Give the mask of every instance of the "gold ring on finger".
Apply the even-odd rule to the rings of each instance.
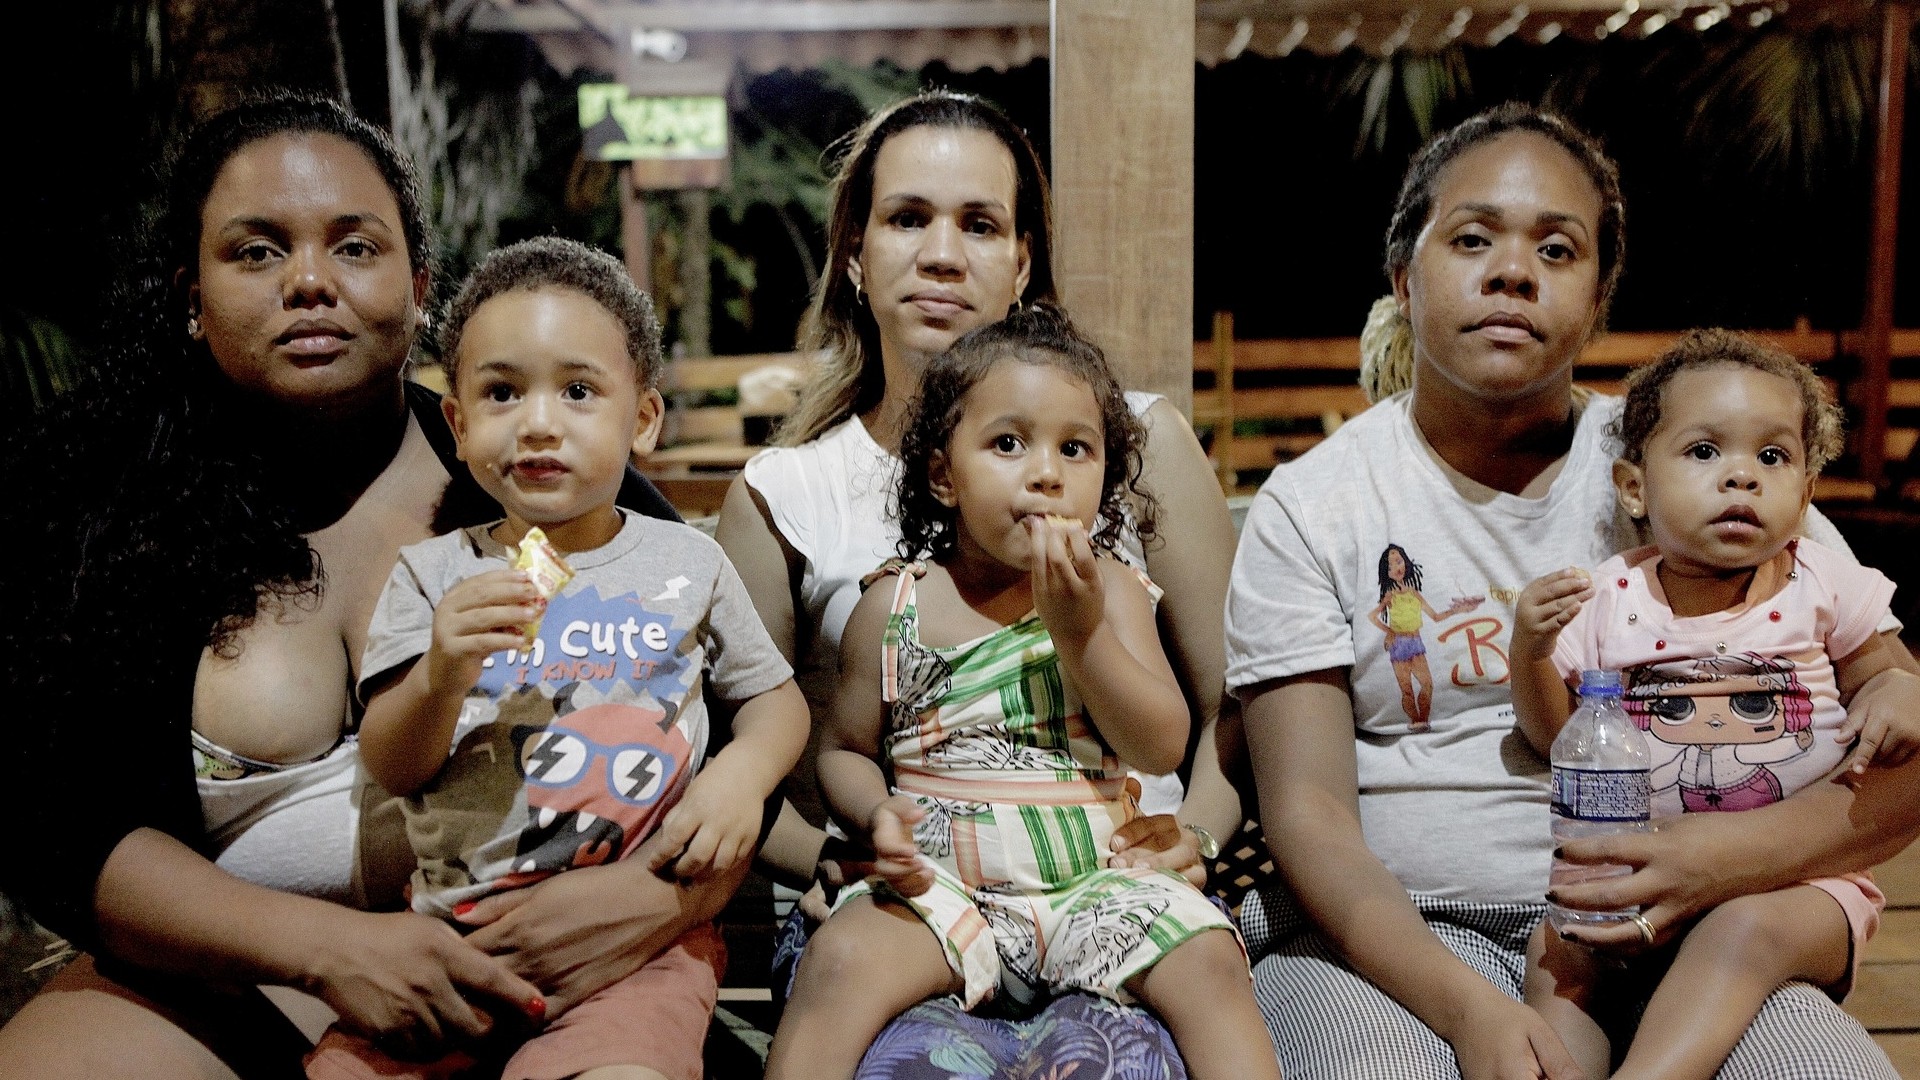
[[[1628,917],[1636,925],[1644,945],[1651,946],[1655,943],[1656,931],[1644,914],[1637,912]]]

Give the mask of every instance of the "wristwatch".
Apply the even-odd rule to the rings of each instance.
[[[1181,824],[1183,829],[1193,834],[1196,839],[1199,854],[1206,860],[1213,860],[1219,857],[1220,849],[1219,843],[1211,833],[1198,825],[1188,824]]]

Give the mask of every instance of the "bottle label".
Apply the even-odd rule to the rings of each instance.
[[[1650,794],[1649,773],[1645,770],[1613,770],[1554,767],[1552,771],[1551,796],[1551,812],[1559,817],[1598,822],[1646,822],[1649,818]]]

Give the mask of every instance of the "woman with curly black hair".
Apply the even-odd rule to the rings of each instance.
[[[17,606],[0,636],[9,658],[3,692],[13,707],[5,808],[17,839],[0,886],[91,954],[62,973],[0,1033],[0,1075],[180,1076],[293,1074],[306,1044],[251,986],[288,985],[315,994],[351,1025],[403,1050],[482,1030],[545,1001],[549,1017],[634,969],[690,923],[712,916],[738,881],[680,888],[644,873],[645,860],[592,869],[467,914],[467,938],[424,916],[356,911],[393,904],[407,865],[398,831],[381,830],[383,795],[362,782],[352,733],[360,710],[350,693],[371,609],[400,545],[499,513],[459,465],[436,397],[400,377],[429,301],[430,243],[413,168],[386,137],[332,102],[284,96],[242,106],[203,124],[169,157],[157,206],[113,306],[102,382],[34,431],[11,435],[4,456],[16,480],[0,526],[18,545],[3,582]],[[634,474],[621,502],[660,516],[673,512]]]

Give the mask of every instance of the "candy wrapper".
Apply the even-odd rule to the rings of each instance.
[[[540,597],[543,614],[547,601],[558,594],[573,577],[574,572],[550,543],[542,530],[536,526],[529,529],[522,540],[513,564],[514,569],[526,572]],[[537,616],[525,625],[525,636],[531,641],[536,635],[542,617]]]

